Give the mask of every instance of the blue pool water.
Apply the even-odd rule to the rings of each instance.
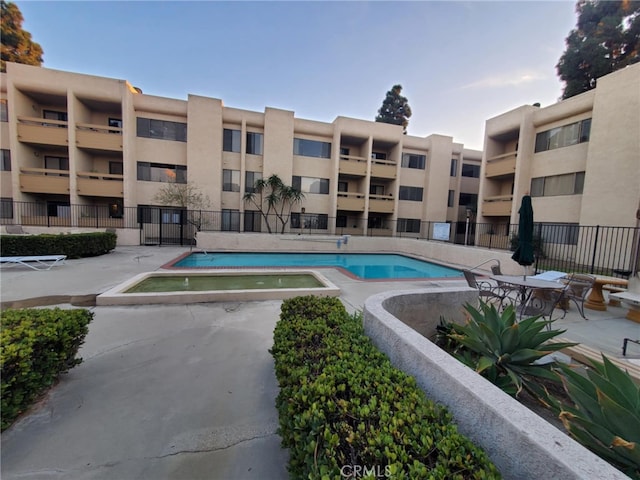
[[[363,279],[393,279],[458,277],[463,276],[459,270],[415,259],[397,254],[364,254],[304,253],[193,253],[172,265],[184,268],[195,267],[336,267],[345,269],[354,275]]]

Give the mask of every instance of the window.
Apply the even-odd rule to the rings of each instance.
[[[459,206],[477,206],[478,195],[476,194],[464,193],[460,193],[459,196]]]
[[[122,132],[120,129],[122,129],[122,124],[123,126],[122,120],[117,118],[109,118],[108,121],[108,126],[111,127],[116,128],[119,130],[109,130],[109,133],[116,134],[121,134]]]
[[[232,192],[240,192],[240,170],[233,170],[223,169],[223,191]]]
[[[68,117],[67,112],[62,111],[44,110],[43,113],[43,118],[46,119],[61,121],[65,121],[64,122],[68,121]]]
[[[1,149],[1,156],[0,171],[11,171],[11,151],[7,149]]]
[[[0,198],[0,218],[13,218],[13,202],[12,198]]]
[[[426,156],[417,154],[403,153],[402,158],[401,167],[425,170]]]
[[[338,192],[348,192],[348,182],[344,181],[339,181],[337,185],[337,188]]]
[[[480,177],[480,166],[478,165],[467,164],[463,163],[462,168],[461,176],[465,177],[478,178]]]
[[[160,207],[159,210],[161,214],[162,224],[174,224],[179,225],[184,223],[182,221],[184,213],[187,209],[181,209]]]
[[[453,190],[449,190],[448,193],[448,199],[447,206],[450,207],[454,207],[455,197],[455,191]]]
[[[261,215],[259,211],[252,211],[248,210],[244,212],[244,232],[261,232]]]
[[[342,147],[340,149],[340,155],[343,156],[349,156],[350,154],[350,148]]]
[[[400,186],[399,193],[399,200],[420,201],[420,203],[423,199],[423,189],[424,188],[420,187]]]
[[[298,228],[311,229],[326,230],[328,227],[328,214],[300,213],[291,213],[291,228]]]
[[[372,152],[371,158],[373,159],[371,160],[387,160],[387,154],[383,152]]]
[[[552,176],[533,178],[531,182],[531,197],[552,196],[582,194],[584,185],[585,172],[576,172],[574,173]]]
[[[110,161],[109,164],[109,172],[110,174],[123,175],[123,163],[121,162]]]
[[[368,228],[373,229],[381,229],[385,228],[385,221],[383,217],[377,216],[372,216],[368,218],[367,223]]]
[[[238,210],[222,209],[222,220],[221,231],[239,231],[240,219],[240,213]]]
[[[263,155],[263,134],[259,133],[247,132],[246,137],[247,144],[246,147],[246,154]]]
[[[137,119],[137,137],[187,142],[187,124],[176,122],[151,119],[139,117]]]
[[[452,160],[451,158],[450,171],[450,176],[452,177],[456,177],[457,175],[457,171],[458,159],[454,158]]]
[[[0,99],[0,121],[4,122],[8,122],[8,104],[6,99]]]
[[[262,179],[262,173],[258,172],[246,171],[245,174],[245,193],[254,193],[257,191],[255,187],[255,182]]]
[[[322,158],[331,158],[331,143],[304,139],[294,138],[294,155]]]
[[[371,184],[369,190],[370,195],[384,195],[385,188],[384,185],[381,185]]]
[[[143,181],[164,182],[187,183],[187,167],[184,166],[144,162],[137,162],[137,180]]]
[[[536,135],[535,151],[536,153],[563,147],[585,142],[589,142],[590,134],[591,119],[587,119],[571,124],[541,132]]]
[[[337,215],[336,218],[336,228],[346,228],[348,219],[347,215]]]
[[[293,176],[292,183],[292,187],[304,193],[325,194],[329,194],[329,179],[317,178],[311,177]]]
[[[579,234],[579,224],[568,223],[564,224],[546,224],[542,223],[540,227],[540,233],[543,243],[577,245]]]
[[[223,151],[230,152],[235,152],[239,153],[241,150],[241,130],[223,129]]]
[[[420,233],[421,227],[421,219],[400,218],[398,219],[397,232],[403,232]]]
[[[44,168],[48,170],[53,170],[66,171],[68,172],[69,168],[69,159],[65,157],[44,156]],[[68,173],[64,173],[54,172],[46,172],[45,175],[50,176],[62,176],[69,177]]]

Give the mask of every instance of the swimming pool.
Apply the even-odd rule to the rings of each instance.
[[[450,277],[461,277],[462,273],[459,270],[397,254],[312,253],[219,253],[193,253],[174,263],[171,267],[183,268],[206,267],[329,267],[342,268],[357,277],[368,280],[379,279],[437,278]]]

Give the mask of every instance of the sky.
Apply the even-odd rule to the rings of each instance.
[[[126,80],[147,94],[186,100],[189,94],[218,98],[228,107],[263,112],[266,106],[294,111],[295,117],[331,123],[338,115],[373,121],[389,88],[400,83],[413,113],[409,121],[408,134],[417,136],[446,135],[468,148],[482,150],[485,120],[525,104],[540,103],[543,107],[558,102],[563,88],[555,67],[564,50],[566,37],[576,24],[575,1],[365,1],[280,2],[164,1],[26,1],[15,1],[25,18],[23,26],[44,49],[43,67]]]

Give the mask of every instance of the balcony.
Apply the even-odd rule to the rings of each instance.
[[[21,168],[19,177],[20,183],[20,190],[25,193],[35,193],[54,194],[69,195],[69,170],[61,170],[37,168]]]
[[[68,146],[68,122],[64,121],[45,119],[34,117],[30,117],[18,116],[18,139],[20,142],[39,145]]]
[[[516,151],[493,157],[487,160],[485,174],[486,178],[494,178],[514,175],[516,168]]]
[[[360,177],[366,176],[367,166],[367,162],[366,158],[362,157],[353,156],[347,155],[340,155],[339,170],[339,174],[343,175],[362,176]]]
[[[494,196],[485,198],[482,206],[482,216],[510,216],[512,208],[512,195],[504,195],[502,196]]]
[[[394,213],[394,198],[390,195],[370,195],[369,206],[369,212],[376,213]]]
[[[360,193],[356,193],[338,192],[337,197],[337,209],[347,211],[357,211],[362,212],[365,208],[365,195]]]
[[[377,160],[372,160],[371,171],[371,177],[379,178],[392,179],[396,179],[397,166],[397,162],[393,161],[383,160],[379,160],[375,159]]]
[[[77,192],[79,195],[99,197],[119,198],[123,198],[123,175],[111,174],[106,174],[90,172],[77,172]]]
[[[80,148],[104,151],[123,152],[122,128],[116,127],[110,127],[102,125],[79,123],[76,126],[76,145]]]

